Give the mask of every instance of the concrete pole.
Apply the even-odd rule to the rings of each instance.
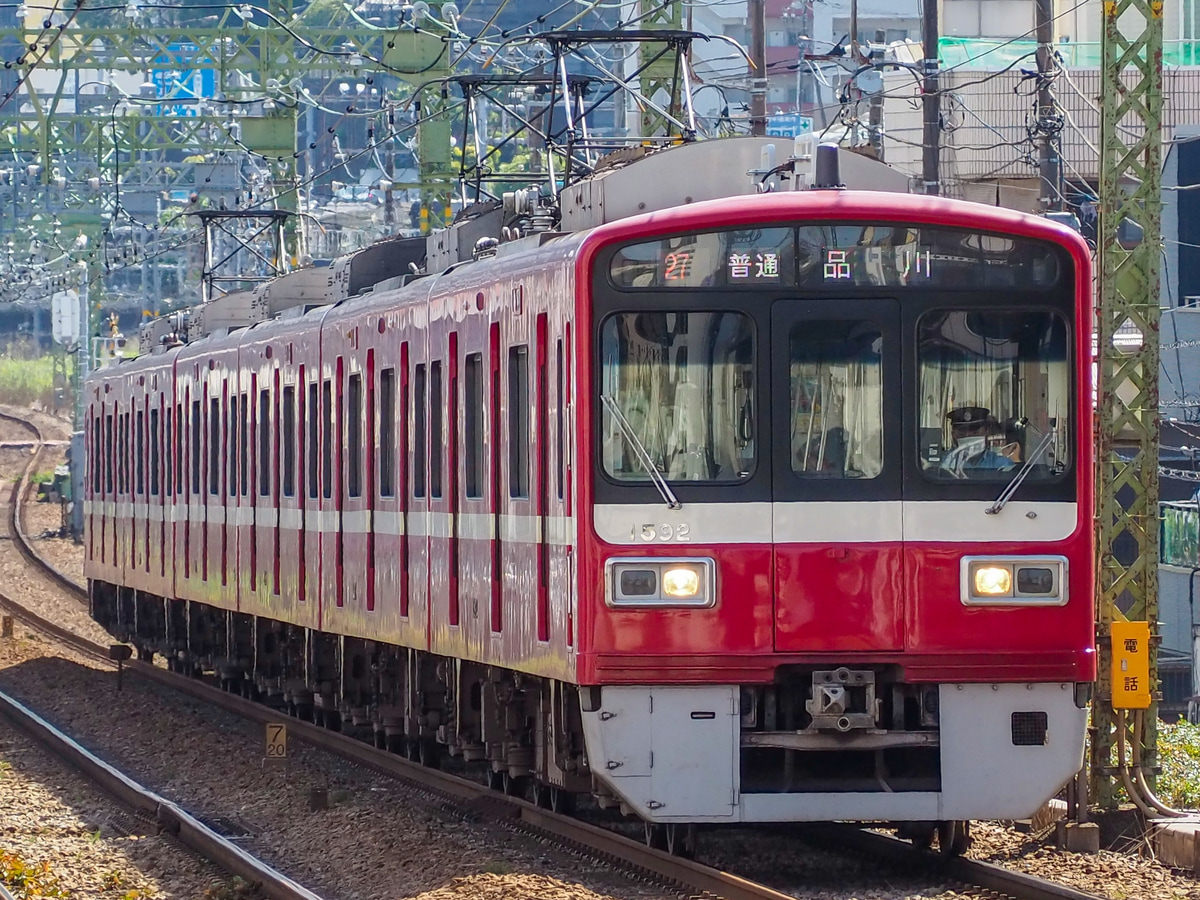
[[[748,0],[748,11],[751,34],[751,59],[753,67],[751,74],[750,107],[750,126],[751,134],[757,136],[765,136],[767,121],[766,109],[767,87],[767,76],[765,54],[765,0]]]

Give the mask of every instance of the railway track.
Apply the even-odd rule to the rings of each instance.
[[[533,831],[624,868],[635,869],[659,881],[678,886],[690,894],[706,894],[732,900],[793,900],[792,896],[774,888],[651,848],[613,831],[546,810],[520,798],[506,796],[465,778],[423,766],[354,739],[304,721],[287,718],[290,734],[307,744],[387,776],[399,779],[454,802],[471,804],[477,812],[518,829]],[[925,871],[942,880],[952,880],[988,896],[1005,896],[1020,900],[1103,900],[1098,896],[981,861],[967,859],[939,860],[903,841],[845,826],[824,834],[818,842],[838,852],[860,852],[894,866]],[[183,675],[162,670],[149,663],[132,660],[123,665],[134,674],[241,717],[265,724],[281,720],[278,712]],[[20,526],[20,505],[28,489],[28,466],[25,474],[12,488],[8,528],[23,558],[60,589],[86,604],[86,591],[37,555]],[[86,656],[112,664],[112,649],[85,638],[27,609],[1,592],[0,605],[21,621]],[[0,412],[0,419],[21,422],[20,418]],[[295,894],[273,893],[269,896],[295,898]],[[274,890],[287,891],[287,885],[281,882]]]

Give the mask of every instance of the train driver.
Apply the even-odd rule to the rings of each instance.
[[[953,447],[946,453],[941,462],[942,469],[957,478],[968,479],[972,477],[972,472],[981,470],[1008,471],[1017,465],[1008,446],[997,449],[993,444],[993,439],[1001,434],[988,409],[983,407],[965,406],[956,408],[947,414],[953,438]]]

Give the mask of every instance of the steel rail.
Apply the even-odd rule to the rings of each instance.
[[[0,691],[0,714],[121,803],[132,810],[152,815],[162,828],[172,834],[186,846],[231,874],[259,887],[270,900],[321,900],[320,895],[314,893],[218,834],[176,804],[151,791],[88,751],[74,740],[13,698]]]
[[[182,674],[161,669],[148,662],[132,660],[125,664],[130,672],[244,718],[265,724],[285,722],[290,734],[305,743],[421,789],[434,792],[461,802],[470,802],[475,810],[549,836],[625,866],[639,869],[659,879],[729,900],[794,900],[793,896],[696,862],[671,855],[611,831],[539,807],[520,798],[503,795],[476,782],[411,761],[358,740],[286,715]],[[989,863],[960,857],[944,860],[916,848],[906,841],[848,826],[835,828],[837,844],[859,848],[898,866],[918,866],[948,879],[1019,900],[1105,900],[1101,897]],[[108,661],[108,650],[32,613],[0,592],[0,604],[31,626],[85,654]],[[9,525],[23,556],[68,591],[86,598],[84,589],[36,555],[20,528],[16,484]],[[15,418],[1,413],[0,418]]]

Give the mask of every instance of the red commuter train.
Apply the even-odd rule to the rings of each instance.
[[[426,256],[425,271],[389,278],[381,268],[304,270],[354,296],[208,335],[96,371],[87,383],[86,569],[94,618],[117,635],[190,671],[213,670],[227,685],[430,762],[443,752],[485,764],[496,781],[561,807],[582,791],[645,820],[654,839],[698,823],[870,820],[910,822],[959,846],[967,819],[1027,817],[1080,768],[1094,663],[1089,250],[1079,236],[1045,220],[973,203],[873,191],[797,190],[709,199],[689,196],[639,215],[597,211],[600,183],[561,192],[555,231],[529,197],[465,222],[458,235],[381,245],[390,259]],[[665,151],[621,170],[647,209],[649,160],[722,151],[712,142]],[[505,241],[476,239],[500,221]]]

